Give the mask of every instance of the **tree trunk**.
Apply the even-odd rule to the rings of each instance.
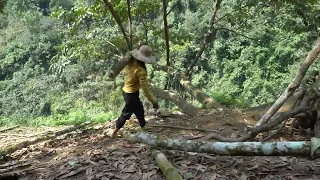
[[[122,33],[127,45],[128,49],[130,50],[130,41],[127,35],[126,34],[120,18],[114,9],[112,5],[108,0],[104,0],[104,2],[107,7],[110,11],[112,15],[116,21]]]
[[[0,13],[3,13],[3,10],[5,6],[6,0],[0,0]]]
[[[169,36],[168,28],[167,17],[167,0],[162,0],[163,4],[163,15],[164,31],[166,47],[166,65],[169,66],[170,66],[170,62],[169,61],[170,57],[170,53]]]
[[[182,178],[178,171],[175,168],[168,160],[164,154],[161,151],[154,149],[151,150],[153,156],[156,161],[157,164],[166,178],[168,180],[182,180]]]
[[[159,137],[155,135],[139,132],[141,133],[132,134],[122,129],[121,134],[131,143],[142,143],[147,144],[154,147],[192,152],[207,153],[220,155],[225,156],[289,156],[310,156],[311,152],[311,143],[306,141],[294,142],[236,142],[232,143],[224,142],[215,142],[197,141],[191,140],[171,139],[167,139]],[[316,155],[320,155],[318,151]]]
[[[318,110],[317,113],[317,120],[314,127],[315,135],[316,138],[320,138],[320,110]]]
[[[256,124],[255,127],[260,126],[268,122],[272,117],[285,102],[293,93],[299,86],[306,73],[310,66],[314,61],[320,52],[320,38],[319,38],[316,43],[312,50],[309,53],[305,60],[303,61],[295,78],[286,89],[283,93],[278,99],[267,112]]]
[[[210,22],[209,29],[206,35],[205,35],[203,44],[202,44],[200,49],[195,58],[188,68],[187,70],[187,74],[190,75],[192,71],[194,66],[196,65],[203,53],[207,44],[208,44],[210,39],[212,36],[213,34],[214,36],[216,35],[216,31],[214,30],[214,26],[217,13],[218,9],[219,10],[222,0],[216,0],[216,5],[215,3],[214,11],[211,18]]]
[[[218,108],[223,107],[219,104],[212,98],[203,92],[198,88],[192,84],[189,80],[184,74],[176,72],[176,71],[172,69],[174,68],[168,67],[163,66],[156,64],[153,66],[155,69],[156,70],[163,71],[167,73],[172,76],[177,78],[182,86],[195,98],[207,108]]]
[[[182,111],[184,113],[188,115],[193,117],[197,115],[198,113],[198,109],[192,105],[190,104],[178,95],[174,93],[170,92],[166,90],[163,90],[158,88],[152,87],[152,92],[153,90],[154,95],[160,98],[162,98],[170,101],[179,107]]]
[[[132,25],[131,10],[131,0],[127,0],[127,7],[128,15],[129,31],[129,50],[132,50],[133,44],[133,40]]]
[[[71,132],[86,126],[92,123],[88,122],[85,122],[87,123],[79,124],[81,125],[71,127],[54,133],[55,134],[48,134],[44,135],[41,137],[34,140],[25,141],[9,147],[3,148],[5,149],[0,149],[0,157],[5,156],[23,148],[25,148],[30,145],[34,144],[51,139],[56,138],[54,137],[60,136],[67,133]]]

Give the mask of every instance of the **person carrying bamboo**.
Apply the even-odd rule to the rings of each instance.
[[[123,90],[123,94],[125,105],[120,116],[116,122],[116,127],[112,133],[111,138],[117,136],[118,132],[125,124],[126,120],[130,119],[131,115],[134,113],[136,116],[143,131],[151,128],[145,124],[147,124],[145,120],[144,113],[144,108],[142,103],[139,97],[139,93],[140,87],[144,91],[145,95],[152,104],[154,109],[158,109],[159,107],[157,101],[153,96],[150,90],[148,82],[147,73],[146,63],[150,64],[155,63],[156,59],[152,54],[152,48],[147,45],[142,45],[131,52],[130,58],[125,68],[125,72],[124,85],[122,89]]]

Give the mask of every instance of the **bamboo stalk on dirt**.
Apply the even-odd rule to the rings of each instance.
[[[154,95],[160,98],[162,98],[170,101],[177,105],[182,111],[184,113],[188,115],[193,117],[197,115],[198,113],[198,109],[189,103],[178,95],[174,93],[170,92],[166,90],[158,89],[160,88],[151,87],[151,88],[154,93]]]
[[[320,38],[318,38],[313,48],[309,53],[305,60],[302,63],[296,76],[292,82],[289,85],[278,99],[271,107],[263,117],[257,122],[255,126],[260,126],[266,124],[278,110],[294,92],[299,86],[307,71],[316,58],[320,52]]]
[[[182,180],[182,177],[176,169],[168,160],[164,154],[160,151],[156,149],[152,149],[151,151],[152,155],[154,158],[157,164],[166,178],[168,180]]]
[[[4,132],[15,129],[21,126],[18,125],[17,125],[4,129],[0,130],[0,133]]]
[[[223,107],[215,101],[215,100],[198,88],[192,84],[190,80],[183,74],[175,71],[173,68],[159,65],[160,64],[156,64],[152,66],[158,71],[163,71],[167,73],[172,76],[176,77],[179,81],[182,86],[195,98],[207,108],[218,108]]]
[[[0,149],[0,157],[5,156],[23,148],[25,148],[30,145],[31,145],[44,141],[49,140],[62,135],[76,130],[84,127],[92,123],[90,122],[85,122],[85,123],[75,126],[71,127],[58,131],[54,133],[50,132],[51,133],[42,136],[36,139],[32,140],[25,141],[11,146],[7,147],[3,149]]]
[[[128,142],[133,143],[142,143],[147,144],[154,147],[192,152],[204,153],[215,154],[225,156],[290,156],[308,156],[312,153],[315,157],[320,155],[320,148],[317,143],[315,144],[311,142],[307,141],[293,142],[218,142],[196,141],[192,140],[172,139],[168,139],[159,137],[155,135],[141,132],[134,134],[132,134],[122,129],[121,133]],[[316,138],[312,140],[318,141],[319,139]]]

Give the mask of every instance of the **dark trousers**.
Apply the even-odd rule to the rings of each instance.
[[[131,115],[134,113],[136,116],[139,122],[141,127],[144,127],[146,124],[146,122],[144,118],[144,110],[142,102],[140,100],[139,95],[139,91],[132,93],[127,93],[123,92],[123,96],[126,104],[122,111],[121,116],[117,119],[116,124],[116,128],[120,129],[121,128],[123,127],[126,121],[126,120],[130,119]]]

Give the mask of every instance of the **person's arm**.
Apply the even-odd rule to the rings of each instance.
[[[148,84],[147,73],[143,68],[139,68],[136,70],[136,74],[139,80],[140,86],[144,92],[149,101],[153,104],[153,105],[157,103],[157,101],[153,96],[150,89]]]

